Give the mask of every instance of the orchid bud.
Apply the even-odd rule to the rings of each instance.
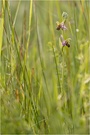
[[[63,11],[62,16],[65,20],[68,18],[68,14],[65,12],[64,13]]]

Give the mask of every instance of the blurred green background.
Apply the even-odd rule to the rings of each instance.
[[[0,11],[2,11],[2,15],[0,17],[0,22],[1,32],[3,29],[3,36],[0,31],[0,38],[4,41],[0,41],[1,50],[0,59],[0,81],[1,117],[1,134],[89,134],[89,118],[90,116],[89,111],[90,100],[89,102],[90,92],[90,56],[89,58],[90,46],[89,32],[90,28],[90,2],[85,0],[63,1],[64,0],[53,1],[33,0],[29,1],[17,0],[2,0],[0,3]],[[61,23],[63,20],[62,13],[64,12],[68,13],[68,17],[65,24],[66,24],[67,30],[65,31],[59,30],[61,31],[56,31],[56,22],[58,21]],[[65,46],[62,52],[62,45],[60,39],[60,35],[63,35],[64,39],[71,38],[70,47]],[[3,27],[1,21],[5,21]]]

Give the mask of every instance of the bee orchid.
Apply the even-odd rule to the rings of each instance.
[[[71,39],[69,38],[65,40],[64,41],[62,34],[60,37],[62,44],[63,48],[65,46],[70,47],[70,43],[69,43]]]
[[[56,30],[61,30],[59,29],[66,30],[67,30],[67,27],[65,25],[65,21],[64,21],[60,23],[58,22],[56,22],[57,25]]]

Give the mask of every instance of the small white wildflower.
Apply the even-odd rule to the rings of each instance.
[[[60,93],[57,98],[59,101],[62,97],[62,95]]]
[[[76,32],[79,32],[79,29],[76,29]]]

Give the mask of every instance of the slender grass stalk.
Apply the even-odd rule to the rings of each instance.
[[[58,87],[59,85],[58,89],[59,87],[59,92],[61,92],[61,88],[60,79],[58,67],[58,63],[55,53],[54,46],[52,45],[53,52],[55,64],[56,66],[56,70],[58,81]]]
[[[19,9],[21,1],[22,0],[19,0],[18,4],[15,15],[13,23],[13,28],[15,25],[16,21]]]
[[[5,5],[5,0],[3,0],[1,4],[2,4],[2,7],[0,19],[0,83],[2,79],[1,72],[2,74],[2,70],[3,68],[1,66],[1,56],[2,46],[3,36],[4,26],[3,28],[4,24],[4,19]],[[1,101],[1,97],[0,99]],[[0,108],[0,110],[1,110],[1,109]],[[0,112],[0,114],[1,114],[1,113]],[[1,118],[1,117],[0,116],[0,118]],[[1,123],[1,122],[0,121],[0,123]]]
[[[40,63],[41,63],[42,73],[43,74],[43,78],[44,78],[45,84],[46,85],[46,88],[50,98],[50,93],[49,93],[48,85],[47,85],[46,77],[44,72],[43,61],[41,56],[41,50],[40,50],[40,46],[42,46],[42,43],[41,43],[40,33],[39,33],[38,22],[37,22],[37,39],[38,39],[38,51],[39,51]],[[45,101],[47,103],[46,98]],[[37,20],[38,21],[38,20]]]
[[[4,16],[5,4],[5,0],[3,0],[1,4],[2,4],[2,9],[0,19],[0,89],[1,87],[1,79],[2,81],[1,74],[1,68],[2,70],[1,65],[1,55],[2,45],[3,33],[4,27],[3,29],[4,21]],[[0,94],[0,134],[1,132],[1,92]]]
[[[1,54],[2,44],[3,32],[4,27],[3,29],[4,21],[4,16],[5,4],[5,0],[3,0],[2,3],[2,8],[0,20],[0,57],[1,59]]]
[[[17,44],[15,33],[15,30],[12,24],[12,22],[10,10],[9,5],[7,0],[6,6],[8,14],[10,25],[11,30],[12,34],[11,40],[12,38],[12,44],[14,45],[15,43],[15,46],[18,57],[20,65],[22,66],[20,56],[18,49]],[[11,63],[13,66],[13,61],[11,59]],[[13,70],[13,67],[10,69]],[[13,72],[13,71],[12,70],[12,72]]]
[[[31,0],[30,3],[29,18],[29,24],[28,29],[29,33],[28,31],[28,37],[26,47],[25,60],[25,64],[26,62],[28,52],[28,48],[30,41],[30,36],[31,30],[31,26],[32,14],[32,7],[33,1]]]
[[[39,25],[38,25],[38,18],[36,13],[36,7],[35,7],[35,3],[34,3],[34,15],[35,15],[35,20],[36,20],[36,27],[37,27],[37,41],[38,41],[38,52],[39,52],[40,64],[41,64],[42,74],[44,79],[44,82],[46,86],[46,90],[44,91],[44,100],[45,100],[46,107],[48,109],[48,103],[47,103],[47,99],[46,98],[49,98],[50,100],[49,102],[51,101],[50,91],[49,93],[48,84],[47,83],[46,77],[44,72],[43,61],[41,54],[43,53],[41,52],[41,46],[42,46],[41,37],[40,37]],[[46,93],[48,94],[48,97],[45,96],[47,94],[45,94]],[[45,92],[45,91],[47,91]],[[49,112],[48,112],[49,113]]]
[[[29,14],[29,23],[28,30],[29,28],[28,32],[29,31],[26,45],[25,57],[24,58],[24,63],[23,68],[24,66],[23,70],[24,74],[24,84],[26,84],[26,76],[25,78],[26,74],[27,73],[27,76],[28,74],[28,72],[27,72],[25,73],[25,69],[27,71],[27,69],[26,64],[28,52],[28,48],[30,41],[31,25],[32,15],[32,0],[30,1]],[[30,112],[30,110],[29,112],[30,108],[30,103],[33,108],[33,103],[29,98],[29,101],[27,101],[27,97],[25,95],[25,110],[28,110],[28,117],[27,117],[29,124],[30,122],[30,116],[29,118],[30,114],[29,116]],[[29,82],[30,87],[28,88],[33,89],[31,87],[29,75],[28,77],[29,81]],[[28,89],[29,97],[30,99],[30,95],[31,95],[29,90]],[[24,89],[26,90],[26,88]],[[27,93],[28,92],[26,92],[26,93]]]

